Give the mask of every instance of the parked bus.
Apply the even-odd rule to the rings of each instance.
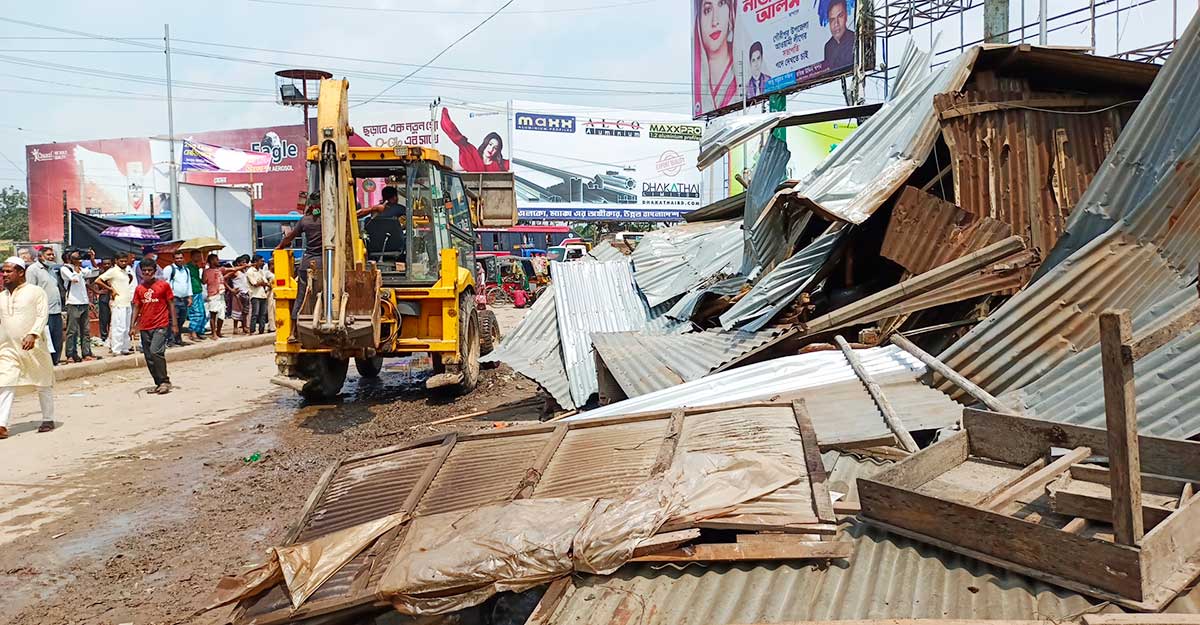
[[[569,226],[516,225],[510,228],[475,228],[478,251],[505,254],[511,254],[521,250],[535,250],[543,254],[551,247],[559,245],[565,239],[572,236]]]

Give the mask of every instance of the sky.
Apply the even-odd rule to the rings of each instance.
[[[176,133],[297,123],[301,113],[275,103],[273,74],[278,68],[299,67],[325,69],[350,80],[351,103],[379,97],[351,110],[373,112],[426,106],[437,96],[446,101],[494,102],[512,99],[678,113],[689,112],[691,0],[514,0],[490,21],[479,24],[508,0],[213,0],[207,3],[185,2],[46,0],[8,4],[0,18],[0,75],[4,104],[0,118],[0,186],[25,187],[25,144],[167,134],[163,24],[171,28]],[[1175,6],[1181,32],[1197,3],[1174,0],[1122,0],[1120,5],[1135,9],[1098,21],[1097,52],[1107,54],[1170,39]],[[919,46],[945,52],[934,61],[945,62],[961,45],[980,38],[983,10],[976,9],[911,34]],[[799,110],[841,105],[840,86],[832,84],[789,96],[789,109]],[[1069,25],[1087,12],[1051,24],[1064,26],[1050,35],[1051,44],[1089,45],[1090,24]],[[384,91],[477,26],[476,30],[406,81]],[[1052,0],[1054,11],[1088,7],[1087,0]],[[889,42],[890,58],[896,63],[908,37],[895,37]],[[1036,24],[1037,0],[1024,0],[1027,24]],[[882,80],[868,83],[868,101],[883,98]],[[1021,0],[1011,0],[1011,26],[1020,26]],[[1102,14],[1112,10],[1115,0],[1098,1]],[[1034,27],[1025,34],[1036,42]]]

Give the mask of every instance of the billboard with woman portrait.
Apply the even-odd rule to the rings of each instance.
[[[773,93],[793,91],[849,72],[853,67],[856,41],[855,0],[692,0],[692,85],[693,117],[697,119],[740,108],[743,102],[757,101]]]

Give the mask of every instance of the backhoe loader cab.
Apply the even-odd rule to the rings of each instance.
[[[320,197],[321,258],[296,264],[289,250],[276,250],[276,361],[281,375],[274,381],[296,389],[310,399],[328,399],[339,394],[352,358],[362,377],[377,377],[386,358],[430,353],[436,374],[426,383],[429,388],[450,387],[463,393],[472,390],[479,379],[480,315],[476,303],[473,217],[479,210],[449,159],[426,147],[349,148],[346,109],[347,81],[326,79],[321,86],[317,118],[318,138],[308,151],[310,197]]]

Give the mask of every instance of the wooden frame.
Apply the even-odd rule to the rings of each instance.
[[[1070,519],[1056,527],[1049,518],[1030,520],[1007,514],[991,494],[977,502],[966,503],[917,491],[924,485],[973,458],[1003,463],[1019,470],[1017,477],[996,490],[1039,494],[1054,477],[1065,474],[1089,455],[1109,457],[1109,431],[969,409],[964,411],[964,430],[869,478],[858,479],[863,518],[888,530],[1070,589],[1139,610],[1159,611],[1200,572],[1200,498],[1191,496],[1133,545],[1078,531],[1085,523]],[[1141,471],[1188,483],[1200,477],[1200,444],[1137,435],[1134,444]],[[1053,448],[1072,450],[1058,462],[1044,462],[1045,455]]]

